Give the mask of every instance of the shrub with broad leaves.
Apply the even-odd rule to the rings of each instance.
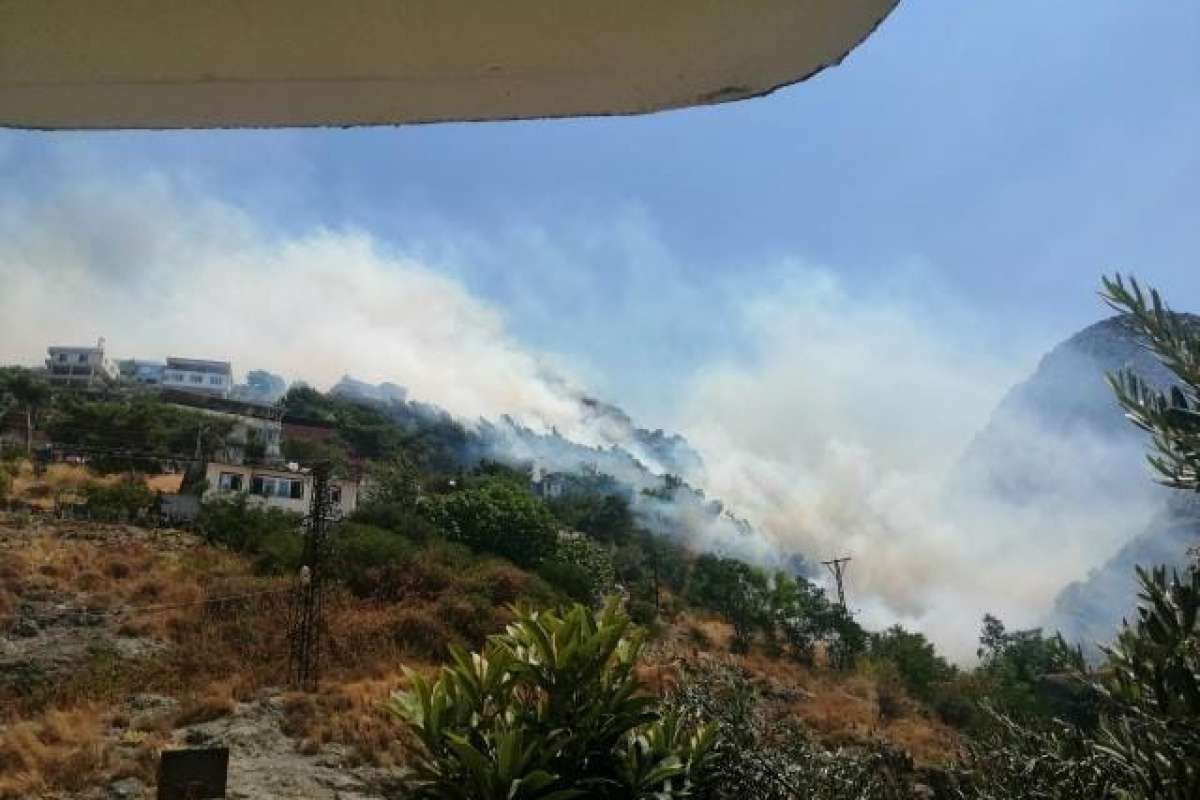
[[[410,690],[394,695],[389,707],[404,722],[419,744],[411,785],[419,797],[460,800],[557,800],[575,797],[667,800],[690,796],[716,739],[716,727],[684,715],[660,713],[658,699],[644,692],[634,673],[641,649],[640,635],[614,602],[599,614],[579,604],[564,613],[521,611],[504,634],[491,637],[481,653],[451,648],[452,661],[432,683],[409,671]]]

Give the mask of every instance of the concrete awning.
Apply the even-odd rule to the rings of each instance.
[[[899,0],[0,0],[0,126],[39,128],[185,128],[385,124],[641,113],[752,97],[801,80],[840,61],[879,24]]]

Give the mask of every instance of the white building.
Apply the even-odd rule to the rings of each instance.
[[[48,356],[46,360],[47,380],[56,384],[90,387],[96,385],[105,385],[116,382],[118,375],[117,365],[105,355],[105,341],[102,337],[94,347],[60,346],[51,346],[47,348]]]
[[[230,362],[169,357],[163,370],[161,385],[165,388],[179,389],[228,399],[233,389],[233,377]]]
[[[211,462],[206,467],[207,488],[204,495],[205,500],[227,498],[246,493],[254,504],[301,514],[308,514],[313,488],[312,472],[292,464],[282,467],[251,466]],[[333,517],[348,516],[356,510],[362,488],[360,481],[333,477],[330,482]]]

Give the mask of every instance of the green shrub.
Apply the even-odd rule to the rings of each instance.
[[[538,572],[548,581],[559,587],[576,601],[596,604],[615,590],[616,580],[612,557],[608,548],[585,536],[574,533],[560,533],[553,557],[543,562]]]
[[[422,512],[452,540],[463,543],[474,550],[501,555],[524,567],[533,567],[554,554],[557,536],[556,523],[543,504],[527,492],[504,479],[490,478],[477,487],[427,498],[420,505]]]
[[[331,536],[332,542],[331,574],[347,583],[354,592],[360,596],[370,594],[368,582],[362,580],[370,571],[393,564],[408,564],[412,562],[417,548],[408,540],[387,530],[359,523],[344,523],[336,528]]]
[[[303,541],[300,535],[292,530],[273,529],[265,532],[256,539],[254,552],[255,556],[254,561],[256,571],[261,574],[295,574],[302,564],[303,550]]]
[[[202,504],[197,524],[209,542],[220,543],[235,551],[255,554],[267,552],[282,557],[292,546],[284,543],[284,537],[291,537],[299,541],[301,534],[301,516],[275,508],[253,506],[244,494],[231,499],[210,501]],[[272,564],[272,557],[268,557],[267,562]]]
[[[396,453],[391,459],[372,464],[366,498],[366,506],[387,505],[410,511],[415,509],[421,489],[418,471],[410,459],[402,454]]]
[[[1108,650],[1110,672],[1102,687],[1111,704],[1103,720],[1097,746],[1129,774],[1144,796],[1176,799],[1200,797],[1200,570],[1193,566],[1184,577],[1167,575],[1166,569],[1138,570],[1141,602],[1134,623],[1126,623],[1114,646]]]
[[[83,488],[83,494],[90,512],[100,518],[113,520],[124,519],[132,520],[150,512],[156,502],[156,496],[146,485],[143,477],[139,475],[122,476],[122,478],[111,484],[102,484],[89,481]]]
[[[453,661],[432,685],[415,672],[408,672],[411,690],[395,695],[389,707],[408,727],[421,747],[414,764],[413,788],[419,797],[462,800],[524,800],[586,797],[598,800],[667,800],[691,796],[716,735],[712,725],[685,725],[679,715],[660,715],[657,700],[641,693],[634,673],[641,643],[614,602],[597,616],[580,604],[563,614],[523,612],[503,635],[490,638],[482,653],[470,654],[452,647]]]
[[[411,506],[398,503],[367,502],[358,508],[351,521],[385,529],[415,542],[423,542],[443,536],[439,528],[428,519],[415,512]]]
[[[895,667],[898,678],[912,695],[926,701],[932,700],[938,688],[955,677],[956,671],[947,661],[936,653],[933,644],[927,641],[921,633],[907,631],[899,625],[895,625],[884,632],[871,634],[869,640],[869,652],[873,660],[890,662]]]
[[[594,603],[593,582],[591,575],[581,566],[556,560],[547,560],[537,567],[537,574],[549,584],[567,597],[576,602],[590,604]]]

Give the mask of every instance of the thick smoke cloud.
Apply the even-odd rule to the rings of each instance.
[[[1013,625],[1038,625],[1062,585],[1086,574],[1142,529],[1150,515],[1149,484],[1118,495],[1081,483],[1079,465],[1140,457],[1123,442],[1118,449],[1080,432],[1064,433],[1034,428],[1017,432],[1023,459],[1033,451],[1044,474],[1062,475],[1047,494],[1018,504],[986,492],[955,474],[966,446],[987,422],[1005,390],[1032,370],[1029,342],[999,341],[951,300],[902,284],[854,294],[824,273],[799,270],[807,277],[745,301],[742,327],[755,344],[748,358],[723,361],[696,377],[681,426],[707,459],[706,485],[766,531],[781,546],[817,559],[850,554],[850,599],[871,625],[886,625],[899,620],[925,631],[956,658],[970,660],[982,614],[989,610]]]

